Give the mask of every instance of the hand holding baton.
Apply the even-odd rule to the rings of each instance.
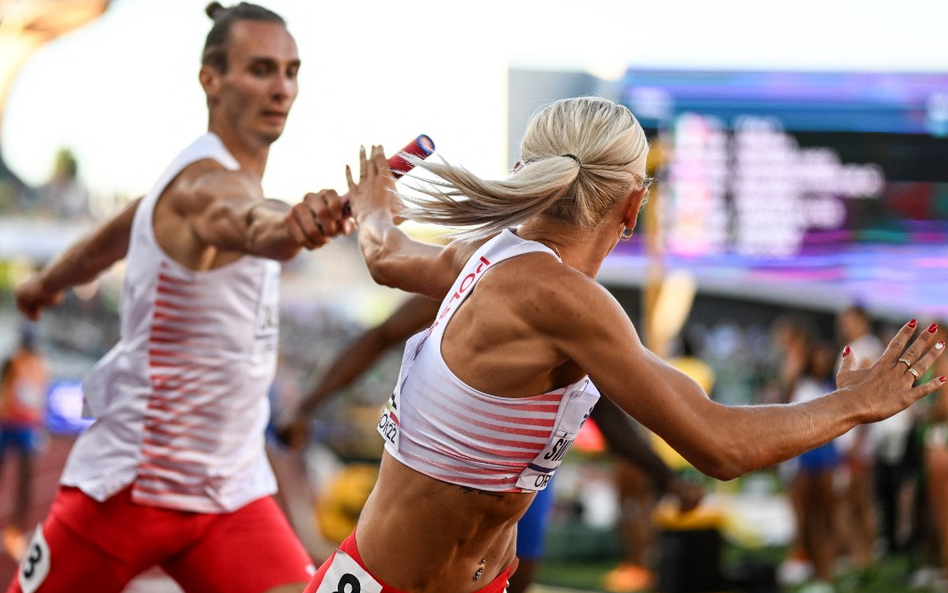
[[[430,137],[424,134],[421,134],[401,150],[388,159],[388,166],[396,180],[400,178],[403,174],[411,170],[415,165],[405,157],[410,155],[419,157],[424,159],[434,153],[435,146]],[[343,214],[345,218],[351,216],[351,208],[349,202],[349,196],[348,192],[340,198],[344,202],[343,209]]]

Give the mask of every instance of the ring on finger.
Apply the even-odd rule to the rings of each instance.
[[[908,360],[905,358],[900,358],[899,357],[898,362],[905,364],[907,368],[907,370],[912,371],[912,363]]]
[[[915,379],[918,379],[920,375],[918,371],[916,369],[912,368],[908,368],[907,371],[911,374],[912,374]]]

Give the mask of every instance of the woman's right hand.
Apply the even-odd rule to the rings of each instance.
[[[350,206],[353,218],[357,224],[364,215],[373,212],[383,212],[395,221],[403,206],[394,192],[394,178],[390,170],[382,146],[373,146],[367,159],[365,147],[360,147],[359,159],[360,165],[360,174],[358,183],[354,182],[350,166],[345,167],[349,193]]]
[[[837,386],[840,391],[853,391],[859,394],[860,404],[864,408],[859,416],[862,423],[875,422],[889,417],[907,408],[919,399],[933,392],[945,383],[947,377],[941,376],[915,386],[918,377],[923,376],[945,349],[945,341],[935,341],[937,327],[934,323],[912,340],[918,323],[913,320],[903,326],[889,343],[882,355],[876,362],[865,368],[856,368],[857,355],[848,348],[844,353],[841,366],[837,376]]]

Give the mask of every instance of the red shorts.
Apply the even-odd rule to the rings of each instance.
[[[130,501],[130,486],[100,504],[74,487],[61,487],[41,531],[37,531],[7,593],[119,593],[134,576],[157,564],[188,592],[261,593],[279,585],[309,582],[314,568],[311,560],[272,497],[260,498],[231,513],[211,514],[179,511],[141,505]]]
[[[400,590],[385,584],[370,574],[365,566],[357,549],[354,531],[340,545],[337,551],[321,565],[303,593],[345,593],[349,592],[372,593],[405,593]],[[475,593],[503,593],[506,589],[509,577],[513,574],[517,564],[516,559],[513,564],[502,572],[493,580]]]

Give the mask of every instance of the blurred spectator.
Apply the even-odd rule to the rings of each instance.
[[[655,581],[653,570],[656,560],[653,556],[655,529],[653,517],[662,494],[661,483],[655,476],[661,474],[646,471],[645,467],[618,456],[616,463],[616,480],[620,505],[619,528],[621,535],[622,556],[619,565],[606,575],[603,582],[604,589],[611,592],[637,591],[653,585]],[[681,354],[670,360],[669,364],[693,378],[710,396],[715,380],[715,373],[711,366],[698,356],[700,349],[694,327],[686,327],[680,335]],[[685,459],[656,435],[650,434],[651,446],[669,469],[676,470],[692,467]],[[596,408],[614,407],[611,401],[601,399]]]
[[[928,485],[928,499],[937,537],[939,541],[943,568],[948,566],[948,394],[944,387],[934,394],[928,417],[929,422],[925,435],[924,459]],[[948,360],[938,359],[931,370],[931,377],[948,376]],[[948,319],[938,324],[938,339],[948,341]],[[943,584],[947,582],[943,571],[939,578]]]
[[[35,191],[28,186],[9,169],[2,155],[0,155],[0,213],[7,215],[14,215],[24,212],[29,212],[35,209],[36,201]]]
[[[789,495],[796,522],[797,531],[795,541],[801,556],[807,559],[812,567],[813,582],[800,589],[800,593],[827,593],[833,591],[832,581],[835,562],[838,550],[835,531],[836,519],[836,502],[834,498],[834,477],[841,460],[834,440],[805,453],[795,459],[795,472],[789,488]],[[803,373],[796,381],[790,399],[791,403],[810,401],[835,388],[834,366],[837,348],[833,342],[811,342],[810,353]]]
[[[873,560],[875,543],[877,535],[877,512],[873,486],[875,457],[874,428],[886,423],[895,426],[903,421],[899,417],[903,412],[874,425],[859,425],[838,439],[845,462],[841,472],[841,488],[838,493],[840,504],[838,530],[843,539],[843,546],[853,569],[862,571],[869,568]],[[852,305],[840,311],[837,316],[837,332],[841,343],[851,348],[856,358],[857,367],[867,367],[883,353],[884,345],[872,331],[872,324],[868,312],[860,305]]]
[[[655,529],[652,518],[657,506],[659,494],[650,482],[647,474],[641,468],[621,459],[616,459],[616,479],[620,510],[618,529],[619,529],[622,554],[618,565],[606,574],[603,580],[603,588],[607,591],[616,593],[636,591],[648,588],[655,584],[655,574],[653,570],[657,559],[653,557],[653,548]]]
[[[728,319],[717,322],[704,333],[703,339],[702,358],[710,364],[715,372],[714,399],[726,405],[747,405],[756,403],[766,361],[763,358],[770,353],[770,344],[769,329],[758,325],[742,326]]]
[[[808,372],[818,334],[816,326],[812,319],[802,314],[794,313],[783,313],[775,319],[770,332],[770,351],[765,358],[770,363],[764,371],[762,387],[756,398],[763,404],[785,404],[809,392]],[[794,538],[789,547],[787,556],[779,568],[778,579],[785,584],[799,584],[813,576],[813,563],[804,541],[807,533],[802,524],[804,512],[799,506],[804,487],[794,488],[800,476],[802,462],[799,457],[779,464],[778,475],[787,491],[796,521]],[[802,381],[804,391],[798,391]]]
[[[25,324],[21,331],[20,340],[15,352],[4,362],[0,376],[0,470],[9,452],[17,454],[19,461],[17,474],[16,499],[12,523],[4,527],[3,544],[8,554],[18,561],[23,557],[27,543],[25,535],[32,495],[33,465],[34,457],[39,445],[39,430],[42,424],[44,400],[49,381],[49,375],[45,359],[38,349],[35,326]]]
[[[669,363],[699,383],[706,393],[711,397],[716,378],[714,369],[704,359],[701,355],[702,346],[697,329],[693,326],[686,326],[680,336],[680,355],[671,359]]]
[[[78,162],[70,150],[63,148],[56,153],[52,175],[49,181],[39,188],[40,206],[42,211],[50,214],[54,217],[63,220],[80,220],[90,215],[89,204],[89,193],[87,189],[78,179]]]
[[[875,470],[874,474],[875,493],[879,511],[880,536],[887,553],[902,552],[906,550],[912,533],[911,517],[915,494],[915,484],[913,469],[915,449],[912,445],[914,430],[923,407],[916,404],[890,418],[871,426],[875,453]],[[881,336],[887,341],[894,333]]]
[[[800,314],[783,314],[775,320],[771,329],[771,339],[776,367],[769,371],[770,376],[764,378],[764,384],[757,396],[758,403],[769,404],[783,404],[789,401],[798,381],[803,375],[810,357],[812,344],[818,334],[815,324],[810,318]]]
[[[690,325],[684,328],[679,337],[680,354],[670,359],[669,364],[695,380],[704,390],[707,395],[711,397],[716,381],[716,371],[699,353],[703,351],[703,344],[695,327]],[[662,439],[653,433],[649,433],[649,440],[654,450],[668,466],[674,470],[693,469],[692,465]]]
[[[931,571],[932,565],[939,564],[940,555],[937,549],[937,537],[933,520],[926,481],[925,462],[925,438],[932,409],[932,401],[938,398],[937,392],[933,396],[915,404],[912,408],[912,425],[908,438],[908,443],[902,463],[904,477],[899,499],[899,515],[896,534],[900,553],[906,556],[912,580]],[[928,378],[934,378],[935,368],[929,370]]]

